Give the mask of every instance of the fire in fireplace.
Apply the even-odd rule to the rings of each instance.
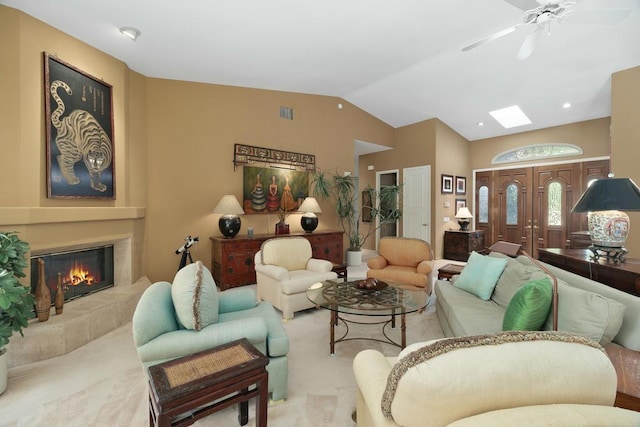
[[[31,290],[34,294],[38,281],[38,267],[37,260],[42,258],[45,263],[45,280],[51,292],[51,300],[55,301],[58,283],[59,279],[64,293],[64,302],[68,301],[114,286],[114,249],[113,245],[94,248],[45,254],[31,257]]]

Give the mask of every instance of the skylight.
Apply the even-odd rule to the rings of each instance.
[[[517,105],[513,105],[502,109],[491,111],[490,114],[506,129],[524,125],[533,123],[531,121]]]

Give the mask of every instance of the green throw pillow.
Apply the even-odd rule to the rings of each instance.
[[[513,330],[538,331],[545,322],[551,307],[552,299],[552,284],[548,277],[540,278],[529,282],[519,289],[514,295],[506,309],[503,321],[503,331]]]
[[[470,256],[458,279],[455,281],[454,286],[476,295],[483,300],[489,300],[500,276],[504,270],[507,263],[507,258],[498,258],[481,255],[474,251]]]

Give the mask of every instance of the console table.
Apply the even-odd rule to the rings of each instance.
[[[328,260],[335,264],[342,264],[344,255],[343,244],[343,232],[337,231],[320,231],[311,233],[297,233],[285,235],[261,234],[250,236],[237,236],[233,238],[211,237],[212,245],[212,274],[217,285],[223,290],[233,287],[256,283],[256,276],[254,266],[254,257],[265,240],[277,237],[292,237],[297,236],[306,238],[310,242],[312,249],[312,256],[315,258]]]
[[[640,259],[632,258],[626,258],[626,263],[616,263],[610,260],[601,258],[597,260],[591,260],[591,252],[587,249],[538,249],[538,259],[551,265],[594,280],[628,293],[638,296],[640,296]]]

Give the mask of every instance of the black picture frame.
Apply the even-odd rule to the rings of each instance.
[[[115,157],[112,86],[101,80],[43,51],[44,73],[47,175],[47,196],[51,198],[74,199],[115,199]]]
[[[441,174],[441,193],[446,194],[453,194],[454,190],[453,183],[454,183],[454,179],[453,175],[443,174]]]
[[[462,195],[466,194],[466,177],[458,176],[456,176],[455,183],[455,194]]]

